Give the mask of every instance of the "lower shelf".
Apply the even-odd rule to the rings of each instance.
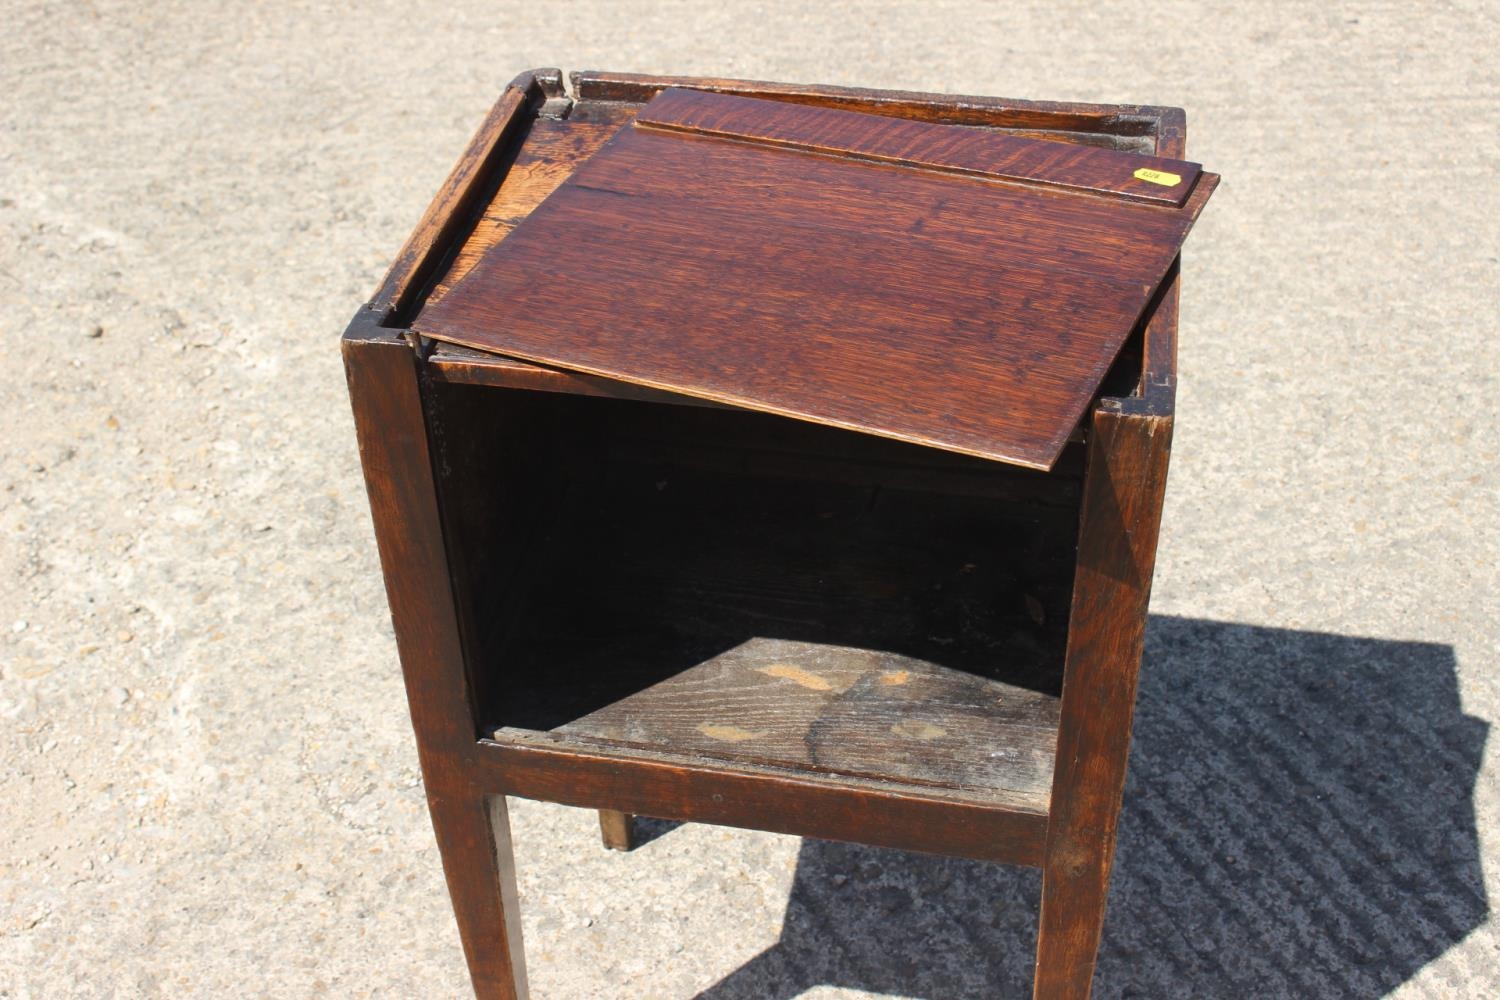
[[[698,758],[905,785],[970,801],[1044,813],[1049,803],[1058,721],[1057,697],[894,653],[780,639],[754,638],[651,686],[550,730],[566,742],[654,751],[685,759]],[[498,741],[526,736],[527,730],[501,729],[493,735]]]

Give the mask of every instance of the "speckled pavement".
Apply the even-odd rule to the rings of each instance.
[[[1225,177],[1186,248],[1176,440],[1133,760],[1095,996],[1106,998],[1484,998],[1500,995],[1500,799],[1491,724],[1500,714],[1497,488],[1500,20],[1495,4],[1049,4],[479,4],[441,4],[0,4],[0,953],[0,997],[464,997],[467,982],[420,788],[346,401],[337,339],[505,82],[528,66],[591,67],[1187,107],[1190,155]],[[632,856],[603,852],[591,813],[523,802],[513,808],[531,981],[537,998],[1025,997],[1039,883],[1031,872],[707,827],[669,829]]]

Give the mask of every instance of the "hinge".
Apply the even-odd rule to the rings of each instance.
[[[434,346],[434,342],[411,329],[406,329],[401,333],[413,351],[418,361],[426,361],[432,352]]]

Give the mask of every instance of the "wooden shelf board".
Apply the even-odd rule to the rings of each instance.
[[[1057,697],[894,653],[789,640],[754,638],[654,685],[552,730],[567,742],[667,753],[677,757],[782,768],[805,774],[841,776],[907,786],[1044,814],[1049,801],[1057,730]],[[525,735],[524,731],[501,729],[495,739]]]

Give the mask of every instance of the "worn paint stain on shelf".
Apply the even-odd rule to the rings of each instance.
[[[830,681],[823,677],[799,667],[789,664],[775,664],[755,669],[759,672],[772,677],[789,680],[805,688],[820,691],[829,691],[834,689],[834,685]]]
[[[905,720],[891,726],[890,731],[896,735],[919,740],[932,740],[947,735],[946,729],[920,720]]]
[[[741,742],[765,737],[765,732],[752,732],[737,726],[702,723],[697,728],[700,733],[713,739],[728,742]]]

